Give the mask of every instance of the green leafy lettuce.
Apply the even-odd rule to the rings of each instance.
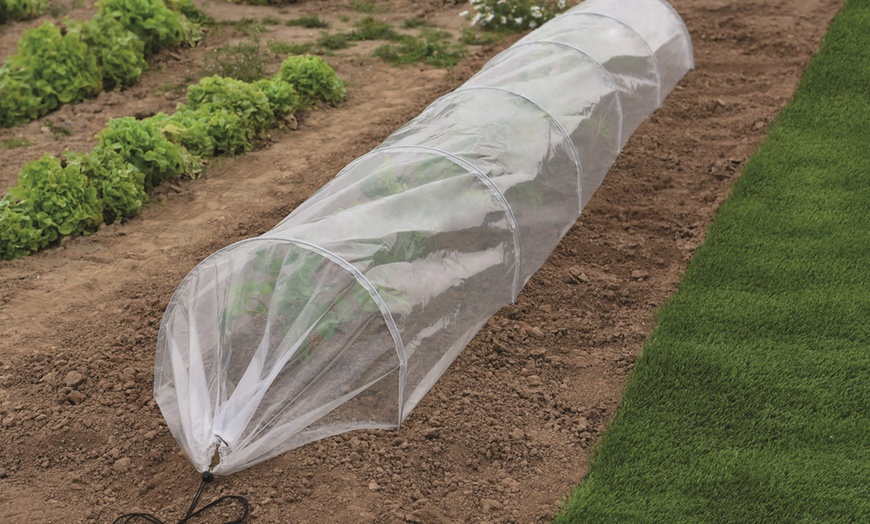
[[[319,101],[325,102],[329,104],[336,105],[345,100],[346,92],[344,84],[339,78],[333,69],[321,58],[309,55],[291,56],[282,63],[277,78],[291,85],[300,96],[302,108],[309,108]]]
[[[64,236],[76,236],[92,232],[102,221],[102,205],[95,189],[77,165],[63,166],[58,158],[48,154],[25,165],[18,177],[19,184],[11,189],[3,201],[3,223],[0,227],[0,235],[9,245],[0,246],[5,258],[20,256],[21,252],[33,247],[40,248],[57,241]]]

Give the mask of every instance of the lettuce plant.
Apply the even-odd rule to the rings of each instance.
[[[217,148],[216,140],[211,136],[209,124],[200,113],[192,110],[183,104],[179,104],[176,112],[171,115],[160,113],[147,119],[158,128],[169,141],[180,145],[192,155],[199,157],[208,157],[215,156]]]
[[[231,155],[251,151],[253,147],[254,132],[248,127],[244,119],[227,107],[217,104],[212,103],[199,106],[196,111],[180,104],[177,122],[186,131],[181,143],[192,146],[192,153],[207,156],[213,156],[227,154]],[[202,146],[204,149],[195,149]]]
[[[215,112],[211,106],[217,106],[237,115],[251,139],[274,125],[274,115],[267,96],[254,84],[226,77],[213,76],[202,79],[199,84],[188,88],[187,97],[189,109],[198,110],[202,109],[209,113]]]
[[[64,236],[77,236],[94,230],[102,221],[102,206],[95,189],[81,172],[79,166],[73,165],[62,166],[60,160],[49,153],[42,157],[25,165],[18,177],[19,184],[10,190],[4,200],[8,199],[13,212],[18,211],[31,220],[31,228],[42,231],[37,237],[38,247],[42,247],[58,240]]]
[[[43,230],[35,227],[32,217],[32,201],[16,201],[8,195],[0,200],[0,259],[12,259],[24,256],[39,249],[48,243],[44,240]]]
[[[198,27],[188,21],[183,15],[168,8],[162,0],[99,0],[99,11],[102,16],[115,18],[125,28],[133,33],[143,41],[146,56],[150,56],[161,49],[182,43],[194,41],[201,37]]]
[[[97,147],[116,153],[120,158],[136,167],[144,176],[144,189],[148,190],[164,181],[176,178],[184,172],[185,162],[180,146],[169,141],[157,126],[146,120],[141,121],[131,117],[109,119],[106,128],[97,135],[99,142]]]
[[[344,87],[331,68],[320,59],[312,57],[290,57],[276,77],[250,83],[229,78],[209,77],[188,89],[188,104],[180,104],[173,115],[159,114],[141,121],[128,117],[111,119],[97,137],[98,145],[88,154],[66,153],[64,162],[50,155],[28,164],[19,174],[19,183],[0,203],[0,258],[17,258],[44,247],[65,236],[86,234],[104,221],[110,223],[137,215],[148,199],[147,191],[164,181],[186,174],[194,178],[202,169],[202,157],[251,151],[255,141],[276,124],[278,118],[319,101],[334,103],[344,99]],[[121,36],[126,31],[109,18],[88,24],[73,25],[63,38],[100,40],[93,32],[101,23]],[[26,90],[27,86],[15,76],[8,65],[0,69],[0,95],[9,87]],[[114,82],[123,83],[134,63],[131,59],[128,64],[119,64]],[[0,97],[0,111],[11,103],[6,97]],[[139,38],[127,32],[131,43]],[[123,61],[121,50],[116,58]],[[25,105],[28,111],[39,110]]]
[[[96,191],[102,205],[103,220],[108,224],[138,215],[143,205],[149,201],[144,185],[144,174],[132,164],[126,161],[113,150],[97,147],[89,155],[66,153],[67,165],[76,168],[87,178]]]
[[[201,38],[201,28],[182,14],[171,9],[161,0],[100,0],[98,13],[87,22],[65,21],[63,27],[48,22],[36,28],[26,31],[19,41],[18,50],[0,69],[0,126],[9,127],[31,121],[67,103],[77,102],[95,96],[105,88],[120,88],[135,83],[147,67],[146,57],[165,47],[176,45],[183,42],[193,44]],[[188,13],[199,13],[188,0],[171,0],[172,7]],[[8,0],[0,0],[0,4],[9,6]]]
[[[291,114],[301,108],[301,99],[295,88],[287,82],[279,78],[271,79],[262,79],[255,82],[254,86],[264,93],[268,100],[273,114],[276,118]]]
[[[49,0],[0,0],[0,23],[4,23],[8,20],[23,20],[37,17],[45,11],[49,3]]]
[[[118,89],[135,84],[148,67],[145,57],[145,43],[141,38],[123,26],[119,20],[114,17],[99,12],[87,22],[68,25],[70,32],[76,31],[80,32],[91,53],[95,56],[97,63],[102,75],[104,89]]]
[[[1,104],[3,111],[0,115],[0,124],[8,126],[25,122],[54,110],[63,104],[80,101],[98,94],[102,89],[102,77],[95,56],[90,53],[79,32],[70,32],[63,34],[58,26],[47,22],[38,27],[26,31],[18,42],[18,52],[10,57],[0,72],[0,98],[10,99]]]
[[[0,68],[0,127],[9,127],[30,121],[44,114],[42,100],[34,95],[25,76],[11,69],[8,63]]]
[[[302,109],[313,106],[316,102],[320,101],[335,105],[345,100],[346,96],[345,86],[331,67],[322,58],[307,55],[289,57],[282,63],[277,78],[291,85],[299,95]]]

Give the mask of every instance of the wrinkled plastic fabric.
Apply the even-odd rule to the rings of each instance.
[[[633,131],[693,65],[691,42],[681,18],[662,0],[588,0],[542,26],[493,59],[462,87],[439,99],[374,150],[353,162],[270,232],[222,249],[198,265],[183,281],[167,307],[160,330],[155,370],[155,396],[171,431],[197,469],[226,475],[317,439],[355,429],[397,428],[491,315],[512,301],[575,221]]]

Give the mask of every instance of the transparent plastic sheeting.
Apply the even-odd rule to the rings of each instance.
[[[513,300],[577,218],[632,132],[694,64],[690,38],[678,14],[662,0],[588,0],[547,23],[499,55],[459,89],[439,99],[374,150],[353,162],[270,232],[226,247],[201,263],[184,279],[168,306],[160,329],[155,372],[155,396],[172,432],[197,469],[226,475],[317,439],[355,429],[397,428],[491,315]]]

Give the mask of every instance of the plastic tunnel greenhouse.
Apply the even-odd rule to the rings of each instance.
[[[354,429],[397,428],[492,314],[512,302],[578,217],[635,128],[650,114],[694,63],[690,37],[679,15],[663,0],[589,0],[551,20],[491,60],[463,86],[437,100],[371,152],[354,161],[268,233],[228,246],[203,261],[184,279],[166,309],[158,339],[154,394],[171,431],[198,470],[229,474],[309,442]]]

